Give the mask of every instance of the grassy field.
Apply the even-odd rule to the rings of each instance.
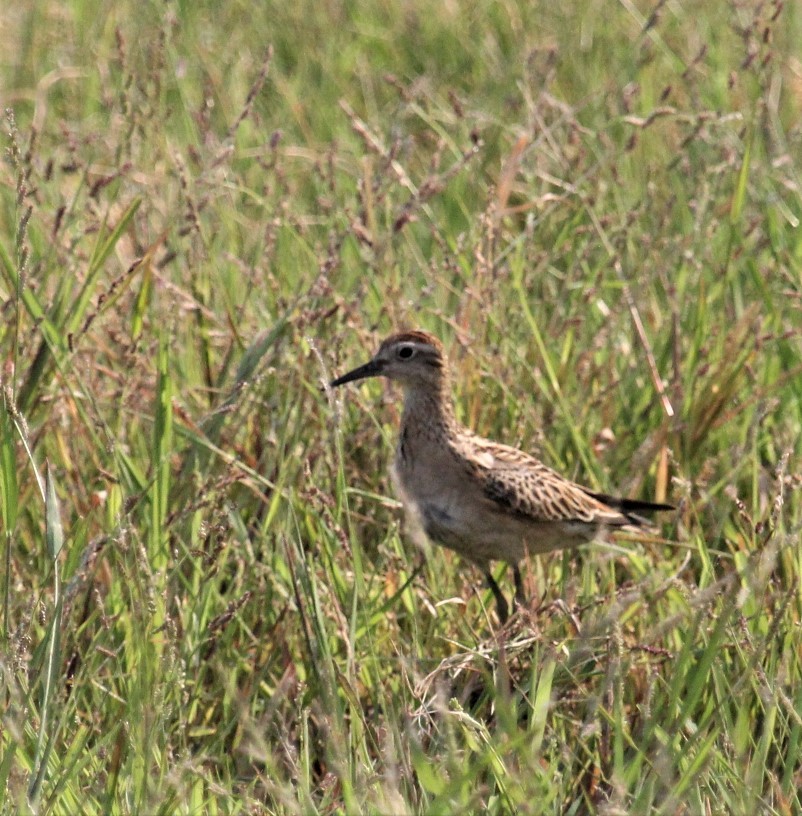
[[[51,814],[802,814],[802,229],[802,8],[796,3],[715,0],[708,3],[577,0],[573,2],[381,3],[52,2],[0,9],[4,160],[0,174],[0,521],[3,547],[0,762],[0,812]],[[443,339],[455,366],[457,416],[482,434],[531,450],[560,471],[604,491],[675,503],[657,535],[627,538],[528,561],[525,578],[533,605],[502,631],[479,573],[442,549],[414,546],[387,478],[399,413],[398,393],[378,382],[327,392],[321,383],[367,360],[385,334],[402,327],[423,327]],[[496,575],[509,595],[512,577],[500,564]]]

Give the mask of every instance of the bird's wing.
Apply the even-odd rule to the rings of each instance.
[[[622,526],[632,523],[626,515],[600,501],[580,486],[564,478],[532,456],[517,449],[474,437],[472,441],[471,464],[474,476],[481,484],[483,495],[501,509],[541,522],[557,522],[572,521],[613,526]]]

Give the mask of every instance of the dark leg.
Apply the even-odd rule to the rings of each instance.
[[[485,572],[485,577],[488,585],[495,598],[497,604],[499,620],[502,626],[508,621],[508,605],[506,600],[491,572],[489,570]]]
[[[523,608],[526,604],[526,600],[520,568],[518,564],[513,564],[513,572],[515,588],[514,605]]]

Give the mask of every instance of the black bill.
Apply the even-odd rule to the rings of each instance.
[[[373,360],[345,374],[338,378],[331,381],[330,386],[335,387],[351,382],[371,377],[380,375],[383,367],[381,364]]]

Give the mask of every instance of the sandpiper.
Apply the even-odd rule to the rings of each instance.
[[[332,387],[370,377],[383,376],[400,383],[404,393],[404,405],[393,473],[405,507],[418,515],[427,536],[434,542],[449,548],[480,567],[497,603],[499,618],[503,625],[508,617],[508,604],[490,570],[490,561],[501,560],[513,565],[516,603],[525,603],[520,563],[528,553],[542,553],[576,546],[598,537],[608,530],[649,524],[638,513],[675,509],[670,505],[609,496],[582,486],[563,477],[526,452],[479,437],[456,420],[453,408],[448,360],[439,339],[423,331],[407,331],[390,336],[367,363],[330,382]]]

